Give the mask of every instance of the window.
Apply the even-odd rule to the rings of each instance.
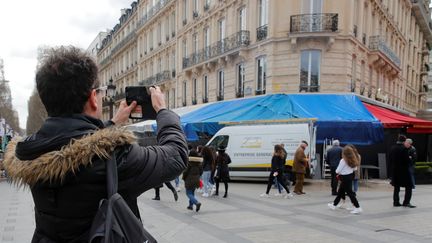
[[[175,29],[175,12],[173,12],[171,16],[171,29],[172,37],[176,36],[175,35],[176,30]]]
[[[260,0],[259,3],[259,26],[264,26],[268,24],[268,4],[269,0]]]
[[[304,91],[307,92],[318,92],[319,90],[320,67],[320,59],[321,51],[317,50],[306,50],[301,52],[301,59],[300,82],[300,92]]]
[[[181,54],[183,54],[183,58],[186,58],[187,56],[187,40],[184,40],[183,43],[183,51],[182,49],[183,53]]]
[[[323,24],[320,18],[316,18],[313,14],[318,14],[322,13],[322,0],[303,0],[302,3],[302,13],[305,14],[310,14],[306,17],[301,19],[301,26],[305,26],[306,30],[311,32],[316,31],[322,30],[322,24]]]
[[[218,83],[217,100],[219,101],[224,99],[224,72],[223,70],[219,70],[218,73]]]
[[[197,82],[196,77],[194,80],[193,78],[192,85],[192,103],[193,105],[197,104]]]
[[[352,70],[351,78],[351,82],[350,86],[351,86],[350,92],[355,92],[356,88],[357,70],[357,60],[356,56],[353,56],[352,59],[352,65],[351,72]]]
[[[245,70],[244,63],[241,63],[237,65],[237,78],[236,93],[236,97],[244,97],[244,88],[245,74]]]
[[[194,54],[198,53],[198,40],[196,32],[194,35],[193,33],[193,50]]]
[[[184,26],[187,22],[187,0],[183,0],[183,24]]]
[[[158,25],[157,33],[157,37],[158,45],[161,45],[162,35],[162,25],[160,22]]]
[[[187,87],[187,81],[183,81],[183,90],[182,101],[182,105],[185,106],[186,106],[187,102],[186,104]]]
[[[204,32],[204,36],[203,41],[204,41],[203,45],[205,49],[205,54],[207,58],[210,57],[210,32],[209,27],[206,27],[203,32]]]
[[[193,0],[193,16],[194,18],[198,16],[198,0]]]
[[[207,103],[208,101],[208,77],[206,74],[203,78],[203,92],[202,90],[203,96],[203,103]]]
[[[172,100],[172,106],[171,107],[175,108],[176,106],[176,93],[174,87],[171,92]]]
[[[239,18],[238,21],[238,29],[239,31],[246,30],[246,9],[247,8],[244,7],[240,8],[240,9],[238,13]]]
[[[165,25],[164,27],[165,31],[164,31],[165,33],[165,37],[167,42],[169,39],[170,32],[169,34],[170,19],[168,16],[165,21]]]
[[[218,34],[219,40],[223,40],[225,37],[225,19],[222,19],[218,21]]]
[[[266,57],[261,57],[257,59],[257,83],[256,94],[258,95],[267,93],[266,92],[266,68],[267,64],[266,61]]]
[[[176,56],[175,51],[173,51],[171,57],[171,68],[174,72],[176,69],[175,56],[175,54]],[[174,74],[173,77],[175,76]]]
[[[229,136],[227,135],[221,135],[216,137],[210,142],[209,146],[214,148],[216,149],[220,147],[222,147],[226,148],[228,144],[229,138]]]

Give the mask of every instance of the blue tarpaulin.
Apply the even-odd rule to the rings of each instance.
[[[213,103],[192,112],[186,114],[181,117],[181,122],[187,136],[188,140],[193,141],[198,139],[197,132],[203,132],[213,135],[224,126],[218,122],[232,122],[266,120],[279,120],[297,118],[316,118],[317,134],[317,143],[323,143],[324,139],[338,138],[342,143],[350,143],[358,145],[364,145],[382,142],[384,137],[382,124],[364,107],[362,103],[355,95],[349,94],[275,94],[270,95]]]

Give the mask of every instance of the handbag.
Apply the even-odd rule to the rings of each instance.
[[[336,178],[338,181],[341,181],[341,176],[342,175],[338,174],[337,173]]]
[[[89,233],[89,243],[115,243],[119,242],[126,243],[158,243],[149,232],[145,230],[142,223],[139,218],[137,218],[121,195],[117,193],[118,187],[118,179],[116,157],[114,152],[106,162],[107,197],[108,198],[100,200],[99,208],[96,215],[93,220]]]

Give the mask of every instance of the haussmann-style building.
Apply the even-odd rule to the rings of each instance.
[[[412,115],[417,115],[427,110],[429,56],[432,40],[429,0],[140,0],[132,3],[131,8],[123,10],[118,24],[104,38],[97,54],[101,81],[107,86],[110,82],[116,86],[116,95],[113,101],[118,102],[124,98],[124,86],[159,84],[166,93],[167,104],[172,108],[265,94],[310,92],[327,93],[355,93],[361,98]],[[108,117],[108,107],[105,107],[104,117]]]

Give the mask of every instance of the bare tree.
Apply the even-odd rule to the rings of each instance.
[[[38,93],[36,90],[34,90],[28,101],[28,114],[26,128],[26,133],[29,134],[36,133],[34,132],[38,131],[47,117],[47,113]]]

